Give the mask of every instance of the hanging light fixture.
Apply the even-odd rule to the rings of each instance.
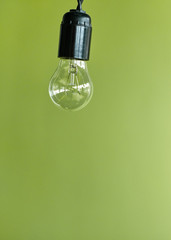
[[[71,10],[64,15],[61,25],[59,47],[58,56],[60,59],[58,67],[51,79],[49,86],[49,93],[52,100],[58,107],[65,110],[76,111],[81,109],[86,106],[89,102],[93,94],[93,85],[88,72],[87,63],[89,59],[92,29],[90,16],[84,11],[82,10],[82,6],[83,0],[77,0],[78,4],[77,9]]]

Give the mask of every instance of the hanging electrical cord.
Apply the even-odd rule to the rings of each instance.
[[[77,0],[78,3],[77,10],[82,11],[82,4],[84,0]]]

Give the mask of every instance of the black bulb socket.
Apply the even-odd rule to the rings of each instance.
[[[82,10],[70,10],[70,12],[67,12],[63,17],[62,24],[61,22],[60,34],[59,47],[58,56],[59,58],[72,59],[82,60],[86,61],[89,60],[90,52],[91,36],[92,34],[91,17]]]

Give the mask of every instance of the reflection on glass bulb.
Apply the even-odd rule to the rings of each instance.
[[[57,106],[65,110],[67,110],[76,111],[81,109],[86,106],[89,102],[92,96],[93,92],[93,85],[88,73],[87,65],[85,61],[78,60],[62,59],[61,59],[59,63],[59,65],[50,82],[49,89],[49,93],[52,100]]]

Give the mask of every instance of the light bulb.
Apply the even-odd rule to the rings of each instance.
[[[58,107],[65,110],[76,111],[81,109],[87,105],[91,99],[93,92],[93,85],[89,75],[86,61],[71,59],[60,59],[60,61],[57,69],[51,79],[49,86],[49,93],[52,100]]]
[[[59,43],[58,56],[60,60],[58,67],[51,79],[49,86],[49,93],[52,100],[58,107],[65,110],[76,111],[81,109],[86,106],[89,102],[92,96],[93,92],[93,85],[89,76],[87,66],[87,61],[89,60],[91,39],[92,31],[91,18],[86,12],[82,10],[82,6],[83,0],[77,0],[78,4],[77,9],[72,9],[68,12],[64,14],[61,24],[60,31]]]

